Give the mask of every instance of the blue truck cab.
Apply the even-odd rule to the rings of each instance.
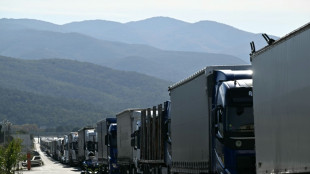
[[[229,70],[215,70],[208,78],[208,88],[209,96],[212,96],[212,103],[210,107],[212,107],[212,113],[210,119],[211,127],[210,134],[211,132],[210,140],[211,146],[210,151],[212,164],[210,169],[215,173],[232,174],[255,173],[254,127],[253,105],[252,84],[252,70],[239,70],[235,71]]]
[[[117,156],[117,124],[115,123],[111,123],[108,128],[108,134],[106,138],[106,143],[108,150],[108,156],[109,162],[108,160],[109,166],[109,173],[113,173],[114,174],[118,173]]]

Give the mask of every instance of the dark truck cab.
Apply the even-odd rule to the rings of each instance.
[[[118,154],[117,145],[117,125],[116,123],[112,123],[111,125],[110,123],[108,130],[108,134],[105,139],[106,144],[107,148],[108,156],[109,169],[109,173],[115,173],[113,174],[119,173],[119,171],[117,163],[117,152]]]
[[[215,173],[239,174],[246,173],[255,173],[255,161],[254,138],[254,125],[253,106],[252,83],[252,74],[250,70],[242,71],[216,70],[213,74],[208,77],[208,84],[213,86],[209,86],[209,96],[212,97],[212,102],[211,109],[212,113],[210,119],[211,127],[210,131],[212,135],[210,137],[211,147],[210,151],[212,163],[211,170]]]

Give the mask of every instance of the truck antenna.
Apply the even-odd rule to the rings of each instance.
[[[265,32],[263,35],[262,33],[262,35],[268,44],[269,45],[273,44],[275,41],[274,39],[270,38],[269,37]]]
[[[251,51],[250,55],[253,55],[251,54],[255,53],[256,49],[255,51],[255,45],[253,40],[251,43],[250,41]]]

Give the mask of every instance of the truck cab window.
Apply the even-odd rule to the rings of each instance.
[[[89,141],[87,143],[87,149],[90,151],[95,151],[95,142]]]
[[[109,135],[110,140],[109,138],[110,146],[111,147],[117,147],[117,132],[116,131],[112,131],[110,137]]]
[[[228,119],[227,126],[227,130],[231,131],[244,132],[253,132],[254,130],[254,126],[253,107],[251,106],[229,106],[227,109]]]
[[[224,131],[223,120],[224,110],[222,106],[220,106],[217,110],[217,122],[218,132],[221,136],[222,138],[223,136]]]
[[[72,149],[77,150],[78,148],[78,142],[73,142],[72,145]]]
[[[135,147],[136,149],[140,149],[140,127],[139,129],[136,133],[135,143]]]

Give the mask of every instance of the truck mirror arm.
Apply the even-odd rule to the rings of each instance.
[[[223,139],[223,137],[219,131],[217,131],[216,136],[221,142]]]

